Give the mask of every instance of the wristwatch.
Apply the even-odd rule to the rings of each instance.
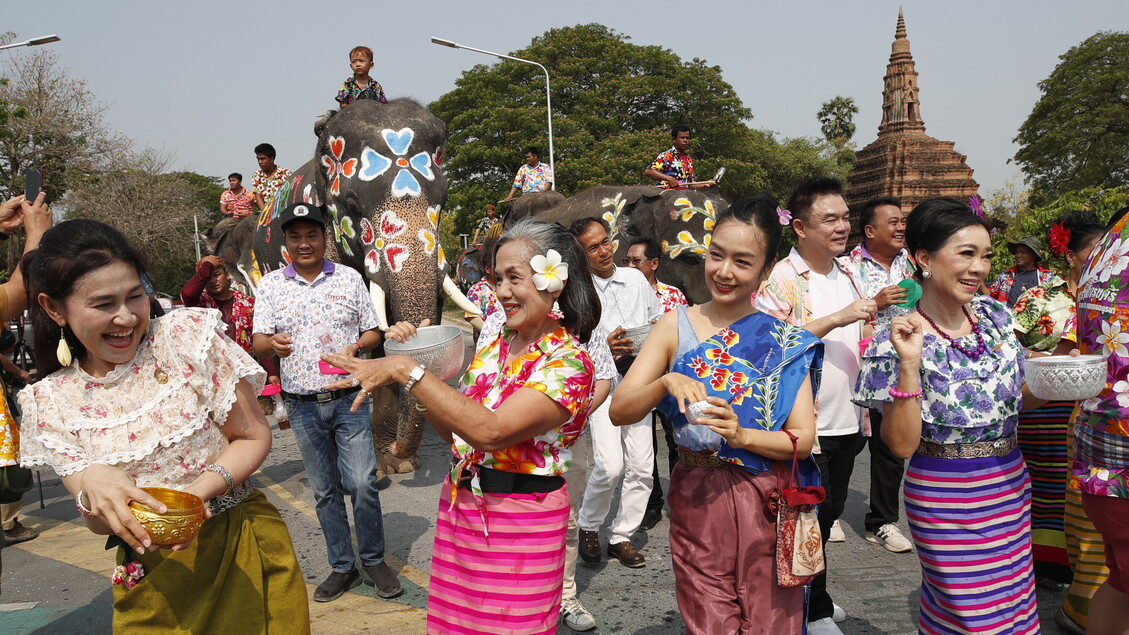
[[[420,364],[412,369],[409,374],[409,381],[404,386],[405,392],[410,392],[419,381],[424,377],[426,369],[424,365]]]

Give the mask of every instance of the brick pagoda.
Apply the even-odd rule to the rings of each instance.
[[[898,196],[906,212],[923,200],[939,196],[950,196],[965,199],[978,193],[978,184],[972,177],[973,171],[966,163],[966,156],[955,151],[953,142],[941,141],[926,134],[921,114],[917,72],[910,50],[903,15],[900,8],[895,36],[884,82],[882,119],[876,140],[857,152],[849,178],[849,188],[846,199],[852,210],[853,227],[857,226],[857,214],[863,203],[873,196]],[[852,230],[852,244],[861,239],[861,230]]]

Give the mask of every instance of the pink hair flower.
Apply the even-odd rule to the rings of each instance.
[[[971,210],[981,219],[983,219],[985,211],[983,207],[981,199],[978,195],[973,195],[968,200],[968,204]]]
[[[786,225],[790,224],[792,220],[792,216],[790,210],[780,208],[779,206],[775,209],[778,216],[778,222],[782,225]]]

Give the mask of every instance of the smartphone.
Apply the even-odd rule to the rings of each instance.
[[[32,168],[25,173],[25,188],[24,192],[25,198],[29,203],[34,203],[41,190],[42,182],[42,175],[40,170]]]

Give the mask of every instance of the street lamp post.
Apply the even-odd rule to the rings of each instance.
[[[0,46],[0,50],[4,50],[9,49],[26,46],[36,46],[60,41],[61,38],[54,34],[41,36],[24,41]]]
[[[549,74],[547,70],[542,64],[529,60],[460,44],[452,41],[432,36],[431,41],[436,44],[452,48],[469,50],[509,60],[516,61],[533,65],[541,69],[545,76],[548,129],[548,135],[550,168],[554,176],[550,187],[555,190],[556,175],[555,170],[551,103]]]

